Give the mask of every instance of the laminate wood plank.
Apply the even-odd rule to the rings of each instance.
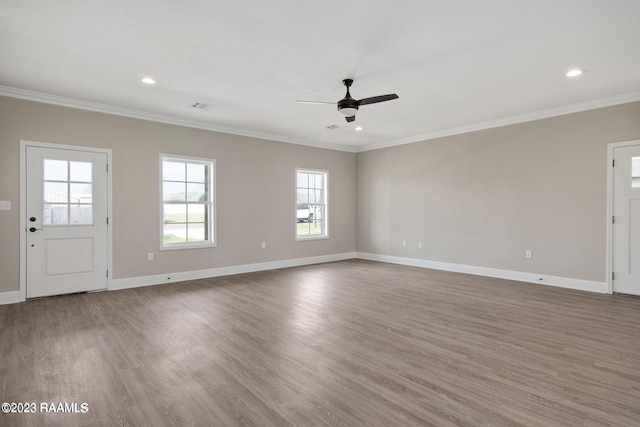
[[[396,426],[640,426],[640,299],[617,295],[603,295],[504,280],[358,260],[214,278],[112,292],[80,294],[31,300],[23,304],[0,306],[0,400],[10,402],[88,402],[87,414],[0,414],[0,425],[17,426],[61,425],[115,426]]]

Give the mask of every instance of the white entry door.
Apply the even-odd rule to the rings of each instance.
[[[621,293],[640,295],[640,145],[614,147],[613,188],[613,213],[614,217],[613,226],[613,291]]]
[[[26,265],[26,294],[28,298],[107,289],[108,245],[107,204],[108,198],[107,153],[26,146],[26,169]]]

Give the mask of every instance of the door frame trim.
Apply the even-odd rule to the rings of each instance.
[[[612,222],[613,208],[614,175],[613,171],[614,149],[617,148],[640,145],[640,140],[630,140],[621,142],[609,143],[607,146],[607,214],[606,219],[607,223],[606,258],[606,275],[607,293],[612,294],[614,291],[612,276],[613,268],[613,226]]]
[[[113,269],[112,262],[113,244],[112,223],[113,225],[112,170],[112,150],[108,149],[73,145],[42,142],[26,140],[20,140],[20,258],[20,274],[19,301],[22,302],[26,301],[26,282],[27,270],[26,253],[27,249],[26,236],[27,223],[26,218],[27,195],[26,193],[27,169],[26,165],[27,161],[27,147],[57,149],[98,153],[106,154],[109,167],[109,172],[107,175],[107,214],[109,219],[109,223],[107,227],[107,266],[109,273],[107,280],[107,290],[111,289],[112,285]]]

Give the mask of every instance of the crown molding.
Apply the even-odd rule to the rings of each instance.
[[[452,128],[420,135],[413,136],[386,142],[370,144],[360,148],[356,151],[362,152],[408,144],[418,142],[489,129],[527,122],[581,112],[596,109],[640,101],[640,91],[637,91],[624,94],[582,102],[565,106],[557,107],[505,118]]]
[[[344,145],[328,144],[290,139],[279,135],[220,125],[202,121],[181,118],[139,110],[98,103],[12,87],[0,85],[0,96],[4,96],[108,114],[186,127],[248,137],[326,149],[356,153],[386,148],[445,137],[516,124],[570,114],[628,103],[640,101],[640,91],[632,92],[539,111],[437,131],[379,143],[373,143],[358,147]]]
[[[144,120],[204,130],[273,141],[340,151],[354,152],[358,151],[354,147],[295,140],[277,135],[215,124],[202,121],[180,118],[173,116],[120,107],[40,92],[0,85],[0,96],[15,98],[72,108],[108,114]]]

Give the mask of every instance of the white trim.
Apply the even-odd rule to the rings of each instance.
[[[612,276],[613,268],[613,228],[612,219],[613,215],[614,175],[613,165],[614,155],[614,149],[624,147],[640,145],[640,140],[632,140],[623,142],[609,143],[607,146],[607,192],[606,201],[607,205],[606,209],[607,213],[606,219],[607,223],[606,230],[606,287],[607,293],[613,293],[614,291]]]
[[[546,275],[491,268],[435,261],[367,253],[357,252],[357,258],[361,259],[391,263],[424,268],[469,274],[538,284],[601,293],[607,293],[606,283],[586,280]]]
[[[26,217],[26,209],[27,203],[26,196],[26,183],[27,177],[26,158],[27,147],[58,149],[77,151],[81,151],[106,154],[107,158],[108,171],[107,178],[107,214],[109,219],[109,223],[107,229],[107,243],[108,247],[107,252],[107,266],[109,273],[107,280],[107,288],[111,287],[113,271],[112,257],[113,247],[113,186],[112,173],[113,167],[112,150],[108,149],[42,142],[26,140],[20,140],[20,147],[20,245],[20,266],[19,291],[19,302],[26,301],[26,277],[27,273],[26,254],[27,249],[26,236],[26,230],[27,226]]]
[[[333,144],[302,141],[264,132],[261,132],[221,125],[203,121],[180,118],[162,114],[92,102],[39,92],[5,86],[0,85],[0,96],[4,96],[66,107],[114,115],[162,123],[229,134],[269,140],[274,141],[339,151],[354,152],[358,151],[355,147]]]
[[[498,119],[443,130],[380,143],[375,143],[359,148],[356,152],[361,152],[391,147],[467,133],[506,126],[543,119],[607,107],[639,101],[640,101],[640,91],[620,95],[597,99],[569,105]]]
[[[338,261],[356,258],[356,252],[349,252],[345,253],[301,258],[231,266],[191,271],[170,273],[119,279],[114,279],[109,290],[116,290],[141,287],[176,282],[208,278],[276,269],[294,267],[322,263]]]
[[[20,295],[20,291],[11,291],[7,292],[0,292],[0,305],[11,304],[17,303],[21,302]]]

